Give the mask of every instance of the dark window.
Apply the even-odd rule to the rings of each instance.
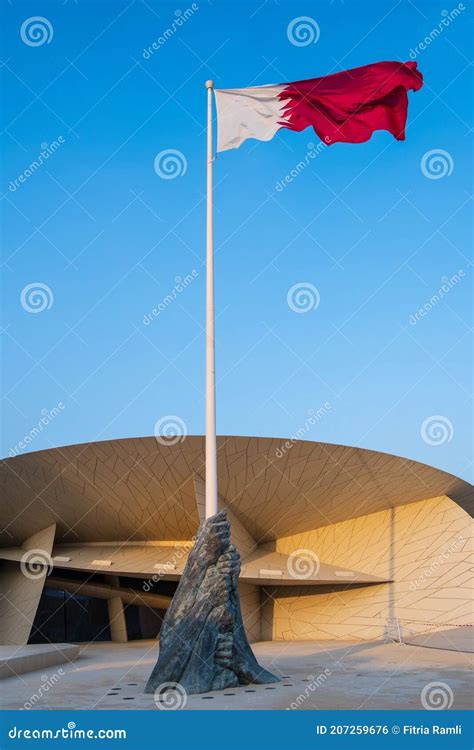
[[[105,641],[110,640],[110,633],[107,601],[80,595],[75,595],[52,589],[45,589],[41,598],[30,637],[29,643],[42,643]]]

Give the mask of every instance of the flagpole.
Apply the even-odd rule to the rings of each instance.
[[[215,373],[214,274],[213,219],[213,149],[212,126],[212,107],[213,81],[209,80],[205,83],[207,90],[207,190],[206,233],[206,466],[205,503],[206,519],[218,512],[217,463],[215,387]]]

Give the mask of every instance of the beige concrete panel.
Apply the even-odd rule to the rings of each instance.
[[[239,583],[239,592],[241,603],[241,610],[244,627],[250,643],[256,642],[261,640],[261,605],[260,588],[240,580]]]
[[[58,542],[179,540],[192,538],[199,524],[193,476],[204,472],[204,437],[188,436],[181,442],[166,447],[152,438],[118,440],[63,447],[9,458],[0,463],[0,484],[4,501],[2,509],[5,531],[0,538],[2,546],[19,545],[36,527],[40,516],[44,525],[56,522]],[[366,450],[328,444],[264,438],[220,437],[218,441],[218,469],[220,493],[252,538],[261,543],[380,511],[388,508],[417,502],[430,497],[448,495],[467,510],[472,509],[473,491],[470,485],[449,474],[407,459]]]
[[[179,545],[161,544],[96,544],[59,545],[54,547],[52,555],[52,560],[55,570],[68,569],[89,572],[97,572],[128,575],[139,577],[152,577],[156,575],[172,580],[178,580],[185,566],[189,552],[194,542],[183,542]],[[19,560],[22,554],[20,548],[2,548],[0,552],[0,559]]]
[[[309,592],[313,580],[278,595],[278,604],[265,602],[262,612],[262,631],[272,630],[274,637],[301,637],[297,631],[311,629],[315,622],[326,633],[333,624],[344,637],[367,637],[368,633],[384,631],[382,621],[395,617],[413,619],[416,610],[424,626],[433,612],[438,612],[436,622],[449,614],[453,623],[463,624],[467,616],[466,598],[458,594],[467,590],[470,570],[466,517],[461,508],[472,508],[472,487],[447,473],[400,457],[344,446],[263,438],[221,437],[218,444],[218,475],[222,502],[232,511],[238,547],[243,555],[243,582],[265,584],[278,592],[272,576],[261,575],[263,561],[271,573],[297,549],[317,549],[321,574],[314,582],[333,584],[331,588]],[[0,556],[14,561],[21,558],[20,542],[36,528],[40,517],[45,524],[57,522],[57,542],[53,554],[55,567],[150,578],[156,573],[178,581],[190,550],[182,540],[191,540],[199,524],[194,477],[204,472],[204,438],[190,436],[174,445],[164,445],[151,438],[109,441],[61,448],[20,456],[0,462],[0,482],[5,500],[2,509],[5,529]],[[458,536],[458,547],[449,550],[449,557],[436,563],[440,541]],[[389,586],[359,587],[355,582],[395,579]],[[337,584],[337,570],[356,573],[350,582]],[[446,599],[454,603],[448,613],[443,605]],[[428,574],[420,574],[420,565],[429,567]],[[456,501],[446,504],[446,494]],[[339,613],[334,602],[342,602]],[[429,520],[424,510],[429,503]],[[274,544],[265,550],[261,545]]]
[[[5,645],[11,644],[20,646],[27,644],[40,599],[46,577],[51,570],[51,554],[55,532],[54,524],[27,538],[20,549],[19,562],[3,561],[0,568],[0,644]]]
[[[436,497],[428,500],[345,521],[279,540],[276,548],[289,555],[297,549],[309,549],[331,564],[339,563],[349,567],[361,568],[371,574],[394,579],[392,583],[380,586],[352,587],[322,587],[317,590],[273,588],[269,590],[264,609],[268,634],[270,617],[272,634],[275,639],[344,638],[383,638],[387,633],[388,623],[398,619],[403,637],[473,624],[473,578],[470,560],[473,538],[473,520],[448,497]]]
[[[231,525],[231,540],[243,558],[251,554],[257,547],[257,543],[230,507],[228,502],[219,493],[219,510],[226,510],[229,521]],[[205,519],[205,483],[201,476],[195,472],[193,476],[196,495],[196,500],[199,516],[202,523]]]
[[[55,571],[71,569],[86,572],[100,572],[116,578],[119,574],[135,577],[145,577],[153,580],[155,576],[169,580],[179,580],[182,574],[193,542],[178,545],[158,543],[143,545],[137,543],[107,544],[60,545],[54,547],[52,557]],[[269,550],[267,546],[261,546],[242,560],[241,579],[260,586],[268,584],[295,585],[307,586],[316,583],[358,583],[379,582],[385,579],[341,566],[328,565],[324,561],[301,558],[297,555],[293,556]],[[2,548],[0,552],[0,560],[20,560],[23,553],[21,548]],[[237,546],[240,539],[233,539]]]
[[[202,454],[203,442],[200,438],[182,443],[182,450],[161,445],[153,438],[146,438],[142,447],[141,441],[131,440],[72,446],[20,456],[5,460],[0,468],[0,479],[6,501],[4,510],[6,521],[5,546],[18,539],[25,538],[24,528],[30,529],[40,513],[45,520],[57,521],[59,538],[66,542],[119,540],[188,539],[194,534],[198,524],[192,481],[192,465]],[[188,467],[188,477],[184,481],[174,466],[181,452]]]
[[[371,575],[342,566],[329,565],[324,562],[316,555],[312,556],[307,550],[299,554],[289,555],[274,551],[270,551],[264,547],[260,547],[242,562],[241,578],[247,581],[261,586],[278,584],[282,586],[312,586],[316,584],[339,583],[353,584],[360,583],[376,583],[388,580],[377,576]]]

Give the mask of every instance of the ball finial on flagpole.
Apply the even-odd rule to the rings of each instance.
[[[212,89],[214,86],[214,82],[211,80],[207,80],[205,83],[207,89]]]

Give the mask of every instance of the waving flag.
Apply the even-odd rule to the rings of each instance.
[[[329,144],[340,142],[360,143],[369,140],[375,130],[387,130],[398,140],[404,140],[408,105],[408,90],[419,90],[423,84],[422,74],[418,71],[416,62],[399,63],[390,61],[372,64],[322,77],[290,83],[237,89],[215,89],[218,126],[217,152],[239,147],[248,137],[264,141],[270,140],[282,127],[299,132],[312,125],[319,138]]]
[[[206,239],[206,475],[205,491],[206,519],[216,514],[218,507],[215,377],[213,184],[213,140],[212,91],[215,93],[218,129],[217,152],[237,148],[248,138],[268,141],[282,128],[299,131],[312,126],[317,135],[328,145],[339,141],[354,143],[368,141],[375,130],[388,130],[397,140],[404,140],[408,106],[408,90],[419,90],[423,84],[423,78],[415,62],[402,63],[389,61],[372,64],[322,77],[284,84],[236,89],[215,89],[213,80],[206,81],[207,97],[207,164]]]

